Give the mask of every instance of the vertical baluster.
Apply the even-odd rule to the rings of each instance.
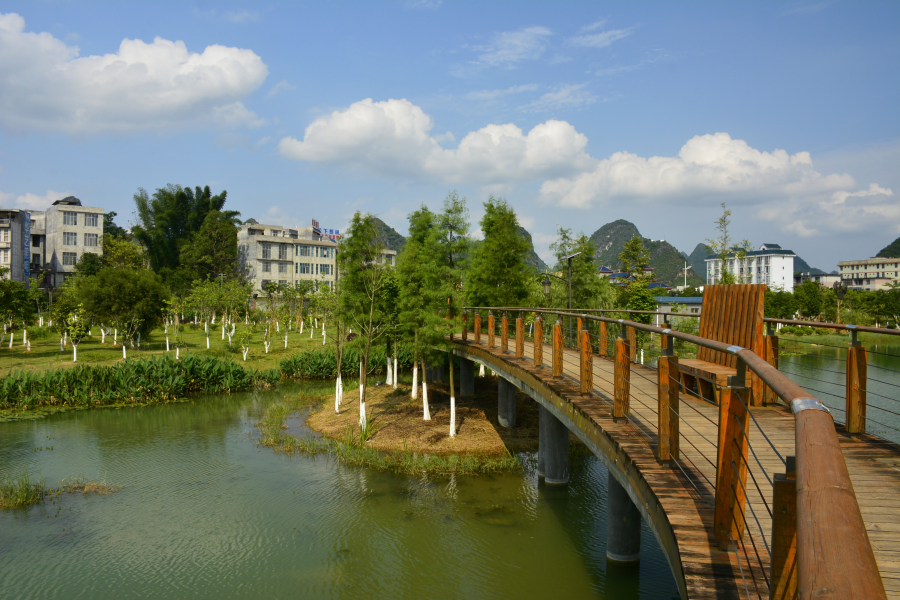
[[[563,345],[563,338],[562,325],[558,316],[558,318],[553,328],[553,355],[552,359],[553,377],[561,377],[563,372],[563,363],[562,359]]]
[[[669,461],[679,458],[679,367],[678,358],[673,355],[670,347],[664,347],[658,362],[658,457],[660,461]]]
[[[867,350],[859,344],[855,330],[852,330],[852,345],[848,348],[846,372],[846,423],[848,433],[855,434],[866,433],[866,400],[867,378]]]
[[[797,598],[798,588],[797,555],[797,522],[796,515],[797,501],[795,457],[787,456],[786,474],[774,474],[772,511],[773,515],[771,545],[771,600],[793,600]]]
[[[598,355],[602,357],[608,357],[608,344],[607,323],[604,321],[600,321],[599,326]]]
[[[536,367],[541,367],[543,364],[543,325],[542,316],[538,313],[534,326],[534,363]]]
[[[468,339],[468,310],[463,310],[462,329],[462,341],[465,343]]]
[[[736,542],[743,538],[746,495],[747,462],[749,441],[745,433],[749,433],[749,413],[747,407],[751,401],[751,390],[746,385],[746,370],[744,362],[739,357],[737,367],[738,375],[729,378],[729,385],[722,388],[720,395],[717,456],[716,493],[714,516],[714,535],[719,540],[721,549],[730,549],[732,539]]]
[[[516,358],[524,358],[524,344],[525,338],[524,321],[520,312],[516,319],[516,339],[515,352]]]
[[[508,353],[508,313],[504,310],[501,320],[501,353]]]
[[[622,325],[619,337],[615,339],[614,376],[614,420],[617,421],[628,417],[630,413],[630,363],[625,338],[625,326]]]
[[[592,395],[593,388],[592,353],[592,345],[590,339],[590,333],[586,330],[580,330],[581,367],[580,372],[581,395],[586,396]]]
[[[482,327],[480,311],[476,309],[474,319],[474,340],[476,344],[481,344],[481,331]]]
[[[779,340],[778,336],[773,334],[770,325],[769,334],[765,335],[764,342],[765,354],[764,359],[777,370],[779,365]],[[763,404],[777,404],[779,400],[778,395],[768,386],[763,384]]]
[[[581,347],[581,334],[583,327],[583,316],[577,317],[576,338],[576,346],[579,351]]]
[[[495,319],[492,310],[489,310],[488,323],[488,346],[492,349],[495,344]]]
[[[627,327],[628,355],[631,362],[637,362],[637,330],[633,327]]]

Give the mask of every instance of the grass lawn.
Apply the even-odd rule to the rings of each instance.
[[[93,336],[85,338],[78,346],[78,362],[74,364],[71,344],[67,344],[65,352],[60,352],[59,337],[55,332],[44,330],[44,336],[31,341],[31,353],[22,344],[22,332],[17,330],[13,347],[9,349],[9,336],[0,347],[0,376],[9,374],[11,370],[46,370],[71,367],[77,364],[88,365],[110,365],[123,360],[121,344],[113,346],[111,335],[106,336],[106,344],[102,344],[98,327],[93,327]],[[221,327],[217,326],[210,331],[210,349],[206,349],[206,338],[202,327],[184,324],[183,337],[186,343],[180,353],[209,354],[238,362],[247,368],[263,370],[277,367],[282,359],[301,350],[327,347],[322,345],[321,329],[316,330],[311,339],[307,328],[302,335],[292,331],[288,337],[288,349],[284,348],[283,336],[276,334],[271,338],[272,346],[266,355],[261,332],[257,332],[251,342],[251,347],[246,363],[243,359],[237,335],[233,338],[233,347],[229,348],[227,336],[222,340]],[[127,348],[128,359],[162,356],[166,354],[166,339],[164,331],[160,329],[141,339],[141,348]],[[42,335],[37,328],[31,328],[30,334]],[[174,357],[175,349],[173,344],[169,353]],[[329,331],[329,341],[334,331]]]

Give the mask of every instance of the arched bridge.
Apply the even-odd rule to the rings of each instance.
[[[460,360],[460,389],[462,396],[472,392],[476,361],[500,375],[498,398],[500,425],[515,426],[515,389],[521,390],[541,405],[539,473],[549,485],[568,481],[568,440],[572,431],[609,469],[608,557],[625,562],[638,559],[640,519],[648,523],[668,560],[683,598],[883,598],[900,596],[897,575],[900,543],[880,544],[877,558],[867,531],[898,532],[895,505],[900,492],[900,446],[863,433],[850,436],[823,405],[751,350],[663,328],[599,316],[534,309],[492,308],[483,328],[482,315],[490,310],[468,308],[462,333],[453,336],[452,351]],[[712,398],[696,393],[671,350],[677,340],[737,358],[733,376],[715,382]],[[637,336],[653,334],[663,347],[655,369],[636,363]],[[571,344],[564,343],[563,317],[578,322]]]

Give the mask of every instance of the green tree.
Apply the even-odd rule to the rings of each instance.
[[[0,340],[1,344],[5,339],[7,332],[13,329],[16,323],[23,323],[33,314],[27,291],[24,285],[20,282],[4,278],[9,271],[8,267],[0,267],[0,316],[3,326],[3,336]]]
[[[113,237],[120,238],[130,238],[130,234],[123,228],[115,224],[114,219],[118,214],[115,212],[109,212],[104,214],[104,235],[108,234]]]
[[[646,249],[640,236],[635,236],[626,243],[622,251],[619,255],[620,267],[623,273],[628,273],[631,280],[637,280],[642,279],[649,281],[652,275],[646,270],[650,262],[650,252]]]
[[[621,290],[622,298],[622,303],[628,310],[643,311],[655,311],[657,306],[648,285],[652,279],[652,273],[645,270],[649,263],[649,253],[644,246],[641,236],[636,236],[627,242],[619,258],[623,271],[629,274],[627,282]],[[629,318],[639,323],[650,324],[653,315],[642,314],[632,314]],[[642,343],[643,334],[638,341]]]
[[[110,234],[104,233],[102,240],[102,262],[103,266],[115,268],[140,269],[146,268],[148,260],[144,248],[127,237],[117,236]]]
[[[426,421],[431,419],[424,373],[426,363],[444,343],[444,316],[447,304],[446,282],[442,274],[441,255],[438,237],[438,217],[423,205],[419,210],[409,214],[409,235],[397,261],[400,312],[399,317],[401,331],[413,348],[413,376],[412,399],[416,400],[418,393],[418,364],[422,364],[423,417]]]
[[[794,289],[794,295],[797,306],[802,316],[809,318],[817,317],[822,311],[824,304],[824,297],[821,289],[817,283],[811,280],[808,280]]]
[[[208,213],[198,231],[193,234],[191,243],[183,248],[181,255],[182,266],[186,268],[200,278],[217,277],[222,274],[230,277],[236,275],[238,253],[237,244],[238,227],[234,224],[234,219],[221,211],[216,210]]]
[[[364,431],[368,425],[365,408],[370,349],[383,334],[383,314],[380,300],[387,266],[382,257],[384,246],[379,240],[372,215],[356,211],[340,243],[337,258],[341,282],[339,311],[341,319],[358,334],[353,343],[358,349],[361,357],[360,378],[360,426]]]
[[[77,262],[74,268],[76,275],[81,276],[91,276],[96,274],[103,266],[103,262],[100,255],[90,252],[84,252]]]
[[[77,362],[77,347],[80,343],[90,332],[90,321],[83,307],[79,305],[78,309],[70,313],[65,322],[67,329],[68,336],[73,348],[73,362]]]
[[[473,249],[471,263],[466,280],[466,289],[469,303],[478,306],[521,306],[528,295],[529,280],[533,278],[533,270],[526,260],[530,248],[527,241],[518,232],[519,224],[514,209],[504,200],[491,197],[484,203],[485,213],[480,224],[485,239]]]
[[[728,268],[729,260],[734,259],[742,263],[750,249],[750,242],[745,239],[736,245],[729,232],[731,211],[722,203],[723,214],[716,222],[716,227],[720,235],[714,239],[706,239],[707,250],[718,258],[719,274],[718,284],[728,284],[743,283]]]
[[[764,314],[766,318],[793,319],[794,315],[797,310],[797,304],[795,296],[789,292],[781,290],[775,291],[771,290],[767,290],[765,295],[764,308]]]

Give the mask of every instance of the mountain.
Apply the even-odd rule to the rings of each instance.
[[[379,236],[383,241],[387,249],[394,250],[398,252],[405,246],[406,238],[399,233],[380,219],[376,217],[372,217]]]
[[[688,257],[689,264],[691,264],[693,272],[705,282],[707,278],[707,268],[705,260],[709,255],[710,253],[705,243],[699,243]]]
[[[612,268],[619,268],[619,254],[624,250],[625,244],[635,236],[640,236],[638,229],[633,223],[621,219],[604,225],[589,237],[597,249],[595,255],[598,260],[598,264],[608,266]],[[650,266],[654,268],[654,276],[657,280],[672,286],[683,285],[684,281],[683,273],[685,260],[684,253],[680,252],[670,244],[662,240],[654,241],[641,236],[644,244],[650,253]],[[689,270],[687,280],[688,285],[703,285],[705,281]]]
[[[526,263],[530,264],[539,272],[543,272],[547,270],[547,266],[542,259],[538,256],[534,250],[534,248],[531,234],[521,226],[518,227],[519,234],[527,240],[529,247],[529,252],[526,258]]]
[[[887,246],[880,251],[876,256],[878,258],[893,258],[900,257],[900,237],[899,237]]]
[[[794,256],[794,272],[797,273],[799,272],[804,273],[810,273],[814,275],[825,274],[825,271],[817,268],[812,267],[804,260],[799,256]]]

